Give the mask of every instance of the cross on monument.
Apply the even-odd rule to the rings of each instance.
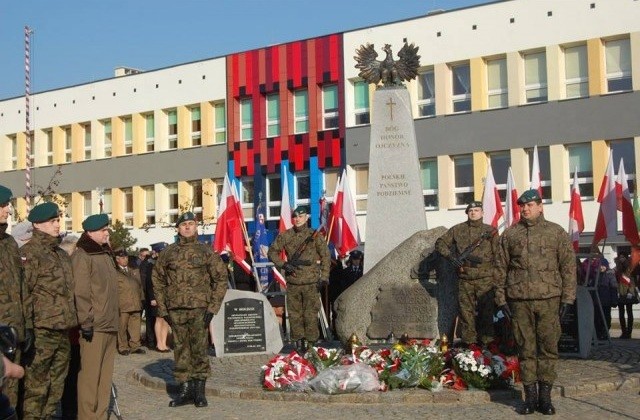
[[[396,103],[392,101],[394,100],[391,98],[390,97],[387,103],[386,101],[386,105],[389,106],[390,112],[390,118],[392,122],[393,120],[393,107],[394,105],[395,107]]]

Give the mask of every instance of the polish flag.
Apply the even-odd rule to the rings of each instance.
[[[334,202],[332,207],[331,222],[331,240],[335,248],[339,255],[345,255],[354,249],[358,247],[358,229],[356,219],[355,204],[349,186],[345,170],[344,169],[334,196]]]
[[[282,165],[281,177],[282,183],[282,188],[281,207],[279,225],[279,232],[283,232],[293,227],[292,218],[292,207],[291,209],[287,177],[287,170],[285,165]],[[273,266],[272,270],[275,280],[280,284],[281,288],[286,288],[287,286],[286,280],[283,274],[279,272],[275,266]],[[281,254],[281,258],[286,261],[286,254],[283,250]]]
[[[615,184],[616,194],[617,210],[622,212],[622,230],[625,237],[632,245],[636,245],[640,242],[640,238],[638,234],[638,229],[636,222],[628,185],[628,178],[624,169],[623,158],[620,158],[617,180]]]
[[[515,185],[511,168],[510,166],[508,170],[507,183],[507,191],[505,205],[505,224],[507,228],[517,223],[520,219],[520,212],[519,207],[517,203],[518,195]]]
[[[568,231],[572,241],[574,250],[578,252],[579,246],[579,238],[580,234],[584,229],[584,219],[582,210],[580,190],[577,178],[577,169],[576,167],[574,174],[573,184],[571,192],[571,199],[569,211],[569,227]]]
[[[233,256],[233,260],[245,271],[251,275],[251,267],[245,260],[246,258],[244,221],[243,214],[239,198],[235,190],[231,185],[228,176],[225,174],[222,196],[219,204],[213,249],[220,254],[231,251]]]
[[[597,245],[601,240],[616,234],[617,230],[616,187],[614,171],[613,166],[612,157],[610,154],[605,174],[603,178],[597,201],[600,203],[600,206],[597,218],[593,241],[593,245]]]
[[[483,197],[483,210],[484,214],[483,218],[483,222],[490,225],[495,228],[497,228],[499,219],[505,215],[501,204],[501,200],[498,191],[492,171],[491,165],[489,165],[487,171],[484,188]]]
[[[544,198],[542,192],[541,179],[541,175],[539,162],[537,145],[534,146],[531,178],[530,189],[536,189],[538,192],[541,198]]]

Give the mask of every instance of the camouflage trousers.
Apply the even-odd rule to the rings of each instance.
[[[547,299],[537,300],[509,301],[509,305],[512,313],[512,321],[515,341],[519,348],[518,353],[520,364],[522,381],[525,386],[540,381],[552,384],[556,378],[555,364],[558,358],[558,344],[561,333],[559,315],[560,297]]]
[[[6,395],[9,399],[11,406],[17,408],[18,403],[22,401],[18,400],[19,389],[21,380],[5,378],[1,389],[2,393]],[[19,346],[17,347],[13,362],[20,365],[24,366],[23,358],[22,353]]]
[[[287,286],[287,307],[290,325],[291,334],[290,335],[292,340],[297,340],[304,337],[310,342],[314,342],[319,339],[318,318],[318,313],[320,309],[320,301],[316,283],[303,285],[289,284]]]
[[[468,343],[473,343],[479,340],[486,344],[490,342],[494,339],[493,318],[495,310],[494,295],[494,282],[492,277],[487,277],[471,280],[461,279],[459,282],[459,319],[460,335],[463,342]]]
[[[23,409],[25,419],[35,419],[50,418],[55,412],[56,406],[62,395],[70,358],[70,344],[67,330],[55,330],[35,328],[35,355],[31,364],[26,367],[25,378],[25,391]]]
[[[174,371],[174,376],[177,381],[181,383],[194,379],[205,380],[209,376],[210,370],[210,365],[207,352],[208,348],[208,327],[204,321],[205,308],[197,308],[193,309],[173,309],[169,311],[174,342],[174,358],[175,362]]]

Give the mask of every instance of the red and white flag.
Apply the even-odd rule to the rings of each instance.
[[[596,245],[602,240],[617,233],[617,219],[615,175],[613,167],[612,156],[610,155],[605,173],[602,182],[597,201],[600,203],[593,240],[593,244]]]
[[[282,188],[281,204],[279,226],[279,232],[283,232],[293,227],[292,218],[292,211],[289,192],[286,167],[283,164],[281,174]],[[287,288],[286,280],[283,274],[279,272],[275,266],[273,266],[272,270],[275,280],[280,284],[281,288]],[[286,254],[283,250],[281,254],[281,258],[286,261]]]
[[[507,190],[505,204],[505,224],[507,228],[517,223],[520,219],[520,210],[518,204],[517,205],[518,194],[516,189],[511,168],[510,166],[508,170],[507,183]]]
[[[632,245],[637,245],[640,240],[637,227],[629,190],[628,185],[628,178],[624,168],[623,157],[620,160],[616,184],[616,206],[618,211],[622,212],[622,230],[625,237]]]
[[[577,167],[574,173],[573,184],[571,192],[571,198],[569,212],[569,226],[568,231],[571,238],[574,250],[578,252],[579,246],[579,236],[584,230],[584,219],[582,210],[580,190],[577,178]]]
[[[230,251],[233,256],[233,260],[245,271],[251,275],[251,267],[246,261],[246,244],[244,232],[244,221],[242,209],[237,193],[230,183],[228,176],[225,174],[222,196],[219,204],[213,249],[220,254]]]
[[[498,226],[499,219],[505,215],[502,206],[501,201],[492,171],[491,165],[489,165],[487,171],[484,188],[483,197],[483,222],[497,228]]]
[[[354,201],[350,191],[346,174],[346,170],[344,170],[336,190],[330,218],[331,241],[339,255],[345,255],[354,249],[358,247],[358,231]]]
[[[541,175],[539,161],[537,145],[534,145],[533,156],[530,189],[536,189],[538,192],[541,198],[545,198],[543,196],[541,182]]]

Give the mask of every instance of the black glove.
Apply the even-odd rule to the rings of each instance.
[[[81,335],[87,342],[91,342],[94,334],[93,328],[91,327],[87,329],[81,329]]]
[[[25,332],[25,337],[22,343],[22,351],[23,353],[27,353],[33,348],[35,341],[35,334],[33,329],[26,329]]]
[[[562,321],[569,311],[571,305],[567,303],[561,303],[559,310],[559,317],[560,321]]]
[[[460,269],[463,265],[463,263],[457,258],[449,258],[450,263],[457,269]]]
[[[328,280],[327,280],[322,279],[317,282],[317,288],[318,292],[323,292],[323,291],[325,287],[328,283]]]
[[[505,303],[505,304],[498,307],[499,310],[502,311],[502,312],[507,320],[507,321],[511,322],[512,318],[512,314],[508,304]]]
[[[296,267],[292,264],[286,261],[282,267],[286,275],[287,274],[291,274],[295,273]]]
[[[204,322],[206,327],[208,327],[214,316],[214,315],[212,312],[206,311],[204,315]]]

